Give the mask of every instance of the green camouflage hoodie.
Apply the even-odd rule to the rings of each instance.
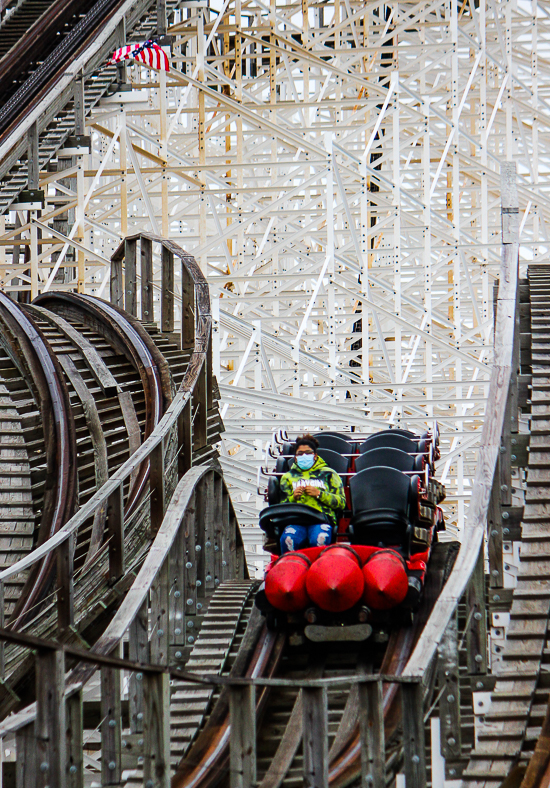
[[[281,497],[281,503],[294,502],[293,493],[296,487],[310,485],[319,487],[322,491],[317,499],[304,493],[295,503],[306,505],[323,512],[327,517],[328,522],[336,523],[335,511],[345,509],[346,503],[342,480],[338,474],[332,470],[322,458],[318,456],[312,468],[308,470],[301,470],[294,461],[290,470],[282,476],[280,481]]]

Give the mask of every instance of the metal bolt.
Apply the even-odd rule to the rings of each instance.
[[[199,580],[196,581],[196,586],[199,587],[202,585],[202,582]]]
[[[501,486],[501,491],[505,492],[506,491],[508,490],[508,485],[504,484],[502,485]]]
[[[476,689],[483,689],[483,682],[479,681],[476,684]]]
[[[141,673],[137,673],[136,676],[136,680],[141,681],[143,677],[143,674]]]
[[[154,785],[153,780],[152,781],[151,779],[146,782],[146,788],[153,788]]]
[[[193,603],[193,599],[189,598],[188,600],[187,598],[186,604],[188,605],[192,605]]]
[[[201,545],[196,545],[195,550],[197,551],[195,552],[200,552],[202,548]]]
[[[162,637],[164,633],[163,629],[159,629],[158,632],[158,637]]]
[[[212,578],[210,574],[209,573],[206,577],[206,581],[209,582],[213,579]]]
[[[202,603],[197,603],[196,608],[197,606],[197,610],[201,610],[203,606]]]
[[[115,770],[116,766],[116,764],[114,761],[110,761],[108,765],[109,770]]]
[[[481,620],[482,616],[480,612],[476,612],[475,614],[474,612],[474,619],[477,621]]]
[[[215,584],[216,586],[219,585],[220,581],[218,578],[215,578]]]
[[[110,719],[108,723],[108,726],[112,728],[116,727],[116,721],[114,719]]]
[[[494,569],[493,571],[492,569],[492,576],[497,577],[498,577],[499,574],[498,570]]]
[[[175,628],[174,632],[175,632],[176,636],[177,635],[181,634],[181,629],[179,628]]]
[[[502,514],[502,519],[507,520],[505,519],[509,519],[509,512],[505,511],[503,511]]]
[[[219,546],[217,545],[214,546],[214,551],[217,552],[219,551]]]
[[[227,562],[226,561],[222,561],[222,566],[225,567],[227,566]]]
[[[126,740],[122,739],[121,741],[121,745],[123,749],[124,748],[127,747],[127,743]]]
[[[505,446],[501,446],[500,449],[500,453],[504,453],[506,452],[506,448]]]
[[[138,746],[142,747],[144,744],[144,739],[139,739],[138,742]]]
[[[193,644],[195,639],[194,638],[193,636],[189,636],[187,639],[188,643]]]
[[[413,763],[417,764],[421,761],[420,760],[419,756],[415,754],[416,755],[413,755],[411,760],[412,760]]]
[[[493,597],[493,601],[497,602],[500,601],[501,598],[499,594],[495,594]]]
[[[477,663],[481,663],[483,660],[483,659],[482,655],[478,654],[477,654],[474,659]]]
[[[456,739],[452,736],[448,738],[448,743],[450,746],[454,746],[456,743]]]
[[[189,569],[191,569],[193,565],[191,562],[187,562],[186,564],[186,568]]]
[[[456,772],[454,768],[450,768],[449,770],[449,774],[450,776],[454,776]]]
[[[508,535],[510,533],[510,529],[508,528],[503,528],[503,533],[504,535]]]
[[[209,541],[208,540],[205,544],[205,545],[207,548],[211,547],[211,542]]]
[[[44,773],[49,770],[49,764],[46,762],[42,762],[40,765],[40,770],[43,774]]]
[[[138,712],[136,716],[137,720],[142,720],[144,715],[143,714],[142,712]]]
[[[182,655],[182,653],[181,651],[177,651],[176,653],[175,651],[175,658],[177,659],[181,659]]]
[[[187,627],[189,628],[193,628],[194,626],[194,622],[191,620],[190,619],[187,623]]]
[[[511,460],[512,462],[516,460],[517,458],[518,457],[514,454],[511,455]]]
[[[71,774],[75,774],[77,772],[77,768],[74,764],[70,766],[69,771]]]
[[[450,703],[454,702],[455,698],[456,697],[452,694],[449,694],[447,697],[447,701]]]
[[[181,596],[181,592],[178,590],[177,589],[174,593],[174,597],[177,598],[179,598]]]
[[[497,536],[498,535],[498,531],[497,529],[493,529],[491,532],[492,537],[493,536]]]

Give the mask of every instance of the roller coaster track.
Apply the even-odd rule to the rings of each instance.
[[[100,773],[102,785],[195,787],[260,785],[265,788],[367,784],[380,788],[402,772],[408,788],[425,788],[441,768],[441,755],[427,745],[425,725],[437,717],[448,778],[462,777],[467,787],[497,786],[515,770],[524,788],[539,786],[550,764],[542,733],[547,730],[546,641],[550,599],[547,544],[548,470],[548,295],[550,287],[545,268],[530,267],[527,283],[518,284],[517,230],[512,173],[504,167],[503,260],[496,303],[495,358],[478,470],[463,545],[457,550],[441,543],[433,551],[422,605],[413,625],[394,631],[385,647],[308,650],[303,642],[268,630],[252,604],[256,583],[247,578],[241,539],[225,484],[209,447],[218,435],[208,358],[211,324],[207,284],[192,258],[172,243],[148,234],[127,238],[112,260],[111,303],[67,293],[46,294],[29,306],[0,302],[9,411],[22,426],[26,449],[15,478],[31,480],[34,549],[17,545],[12,565],[0,572],[0,587],[8,602],[22,576],[26,584],[17,607],[6,605],[7,625],[0,630],[4,671],[2,712],[16,711],[0,725],[0,737],[16,735],[18,786],[31,784],[45,763],[52,785],[62,785],[65,774]],[[149,254],[159,244],[163,255],[161,332],[135,315],[136,243]],[[175,260],[180,260],[185,294],[179,350],[174,342],[173,299],[169,298]],[[517,406],[532,411],[529,463],[511,454],[523,439],[517,431]],[[500,653],[494,648],[487,666],[487,624],[509,610],[510,620]],[[517,586],[512,591],[504,586],[505,554],[513,542],[522,542]],[[528,466],[524,511],[513,507],[511,463]],[[471,694],[482,688],[492,693],[492,707],[472,726]],[[52,508],[46,497],[73,473],[75,480]],[[41,415],[54,400],[59,417],[51,426]],[[67,752],[53,746],[62,730],[67,734]],[[520,333],[532,335],[519,357]],[[143,300],[143,318],[151,317],[152,301]],[[29,523],[28,497],[23,502],[22,523]],[[484,540],[488,542],[489,577],[485,576]],[[38,467],[32,465],[37,443],[42,446]],[[35,742],[40,744],[39,761],[30,756]],[[122,668],[128,671],[127,688],[122,692]],[[45,691],[48,677],[56,699]],[[524,396],[531,375],[532,394]]]

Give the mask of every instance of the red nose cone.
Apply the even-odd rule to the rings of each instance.
[[[363,574],[365,583],[363,599],[367,606],[374,610],[384,610],[389,609],[399,604],[404,600],[408,590],[408,579],[401,557],[394,552],[385,550],[374,554],[363,567]]]
[[[349,609],[359,601],[363,592],[364,582],[361,570],[354,559],[346,555],[338,554],[334,551],[329,551],[314,563],[308,572],[306,586],[309,597],[320,609],[332,612],[342,612]]]
[[[295,553],[286,555],[276,562],[267,575],[265,582],[265,593],[268,600],[276,609],[289,613],[303,610],[309,603],[306,591],[306,579],[309,562],[304,556]]]

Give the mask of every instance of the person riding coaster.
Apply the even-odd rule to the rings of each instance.
[[[291,524],[286,526],[280,538],[281,553],[298,550],[304,547],[325,546],[331,544],[337,520],[337,513],[345,509],[346,502],[342,480],[316,452],[319,444],[314,436],[306,434],[296,440],[295,460],[289,471],[282,475],[280,482],[281,503],[299,503],[321,512],[326,517],[326,522],[313,525]]]

